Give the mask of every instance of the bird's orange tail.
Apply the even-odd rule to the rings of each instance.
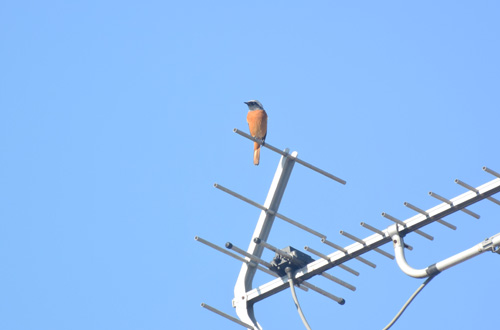
[[[260,154],[261,146],[256,142],[254,142],[254,165],[259,165],[260,158]]]

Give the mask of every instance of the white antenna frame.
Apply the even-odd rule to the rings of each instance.
[[[246,252],[227,242],[226,247],[242,255],[241,257],[196,236],[195,239],[242,262],[242,266],[234,288],[234,297],[232,303],[239,320],[204,303],[202,306],[246,328],[263,330],[255,316],[253,307],[255,303],[286,289],[292,283],[305,290],[310,289],[326,296],[343,305],[345,300],[308,283],[307,280],[317,275],[321,275],[354,291],[354,286],[325,272],[337,266],[357,276],[360,273],[342,264],[352,259],[356,259],[373,268],[375,264],[360,256],[373,250],[390,259],[395,259],[403,272],[412,277],[428,277],[436,274],[486,251],[491,251],[500,254],[500,233],[456,255],[421,270],[415,269],[408,265],[404,256],[404,248],[414,249],[404,243],[403,237],[408,234],[414,232],[430,240],[435,238],[419,229],[431,223],[437,222],[455,231],[457,227],[441,219],[459,210],[479,220],[479,215],[465,208],[486,198],[500,206],[500,202],[491,196],[500,191],[500,174],[483,166],[483,170],[497,177],[493,180],[475,188],[457,179],[455,182],[470,190],[450,200],[432,192],[428,194],[443,203],[427,210],[423,210],[407,202],[403,204],[419,214],[402,221],[384,212],[382,216],[395,223],[383,230],[378,229],[361,221],[361,226],[373,232],[371,236],[361,239],[341,229],[340,234],[356,242],[346,247],[342,247],[328,240],[327,236],[277,212],[295,163],[301,164],[342,184],[346,184],[346,181],[297,158],[297,152],[289,153],[289,148],[282,151],[235,128],[235,133],[254,141],[271,150],[282,155],[266,199],[263,206],[219,184],[214,184],[215,187],[262,210],[249,246]],[[287,258],[294,258],[289,254],[276,248],[267,242],[275,217],[277,217],[320,238],[321,242],[338,250],[327,255],[306,246],[305,249],[320,258],[295,271],[281,277],[268,269],[271,264],[261,259],[263,249],[267,248]],[[257,268],[278,278],[255,288],[251,287]],[[394,243],[395,257],[379,247],[391,241]]]

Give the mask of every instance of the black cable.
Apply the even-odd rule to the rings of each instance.
[[[307,329],[308,330],[312,330],[309,325],[303,313],[299,303],[297,297],[294,286],[294,282],[292,274],[292,271],[290,267],[288,267],[284,270],[287,274],[289,279],[288,281],[290,285],[291,290],[293,299],[302,321]]]
[[[412,295],[393,319],[383,330],[387,330],[392,327],[392,326],[399,318],[409,305],[420,292],[437,274],[427,278]]]

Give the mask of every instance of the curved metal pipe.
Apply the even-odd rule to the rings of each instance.
[[[390,234],[394,244],[395,253],[397,264],[404,273],[412,277],[419,278],[423,278],[435,275],[443,271],[489,250],[496,252],[500,243],[500,233],[491,237],[476,245],[462,252],[422,269],[416,269],[412,267],[407,263],[404,252],[404,241],[397,229],[397,225],[389,227],[389,234]]]
[[[394,245],[396,261],[401,270],[406,274],[412,277],[419,278],[424,278],[430,275],[426,272],[427,268],[425,269],[416,269],[412,267],[407,263],[404,252],[404,242],[402,238],[397,234],[393,234],[392,238]]]

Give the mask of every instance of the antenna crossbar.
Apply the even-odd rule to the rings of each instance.
[[[208,246],[235,259],[248,265],[249,267],[256,266],[259,270],[264,272],[274,277],[279,277],[277,274],[257,264],[256,262],[247,260],[216,245],[198,236],[195,236],[195,240]]]
[[[480,194],[479,193],[478,189],[475,188],[462,181],[458,179],[456,179],[455,182],[460,185],[478,194]],[[497,204],[498,205],[500,205],[500,201],[492,197],[485,198]]]
[[[402,221],[398,219],[397,219],[385,212],[381,212],[383,213],[381,215],[387,219],[388,219],[394,222],[403,226],[406,226],[406,224]],[[423,237],[428,239],[432,241],[433,239],[434,241],[434,237],[426,233],[419,230],[415,230],[415,232]]]
[[[330,258],[324,254],[308,246],[305,246],[304,249],[309,252],[318,256],[328,261],[330,261]],[[359,276],[360,274],[360,273],[351,268],[346,266],[342,264],[341,264],[337,266],[356,276]]]
[[[322,241],[321,242],[330,246],[346,254],[348,253],[348,251],[342,247],[324,238],[320,240]],[[376,268],[376,265],[373,263],[359,256],[357,256],[354,258],[365,264],[373,268]]]
[[[431,191],[430,193],[429,191],[429,195],[437,199],[449,204],[449,205],[453,205],[453,203],[449,200],[443,197],[436,193]],[[477,214],[465,208],[464,207],[461,211],[477,219],[480,219],[480,216]]]
[[[252,329],[251,330],[255,329],[253,326],[241,321],[238,319],[219,310],[205,303],[202,303],[201,306],[214,313],[219,315],[240,325],[248,329]]]
[[[341,305],[344,305],[345,303],[345,299],[340,297],[338,297],[318,287],[311,284],[312,283],[306,282],[305,281],[301,283],[301,285],[325,296],[335,301]]]
[[[490,174],[495,176],[499,178],[500,178],[500,173],[497,172],[486,167],[483,167],[483,170]]]
[[[417,212],[425,215],[428,216],[428,213],[425,211],[415,206],[408,202],[404,202],[404,205],[413,210]],[[453,230],[456,230],[457,228],[457,227],[441,219],[438,219],[435,221]]]
[[[311,164],[293,156],[288,153],[277,148],[260,139],[252,137],[252,136],[236,128],[233,131],[238,134],[263,146],[287,158],[292,158],[296,162],[327,177],[344,185],[346,184],[346,181],[337,177],[332,174],[325,171]]]
[[[312,234],[320,238],[326,237],[327,236],[306,226],[277,212],[270,210],[264,206],[256,202],[237,193],[219,184],[215,183],[214,187],[223,191],[260,209],[261,210],[281,219],[291,224]]]

